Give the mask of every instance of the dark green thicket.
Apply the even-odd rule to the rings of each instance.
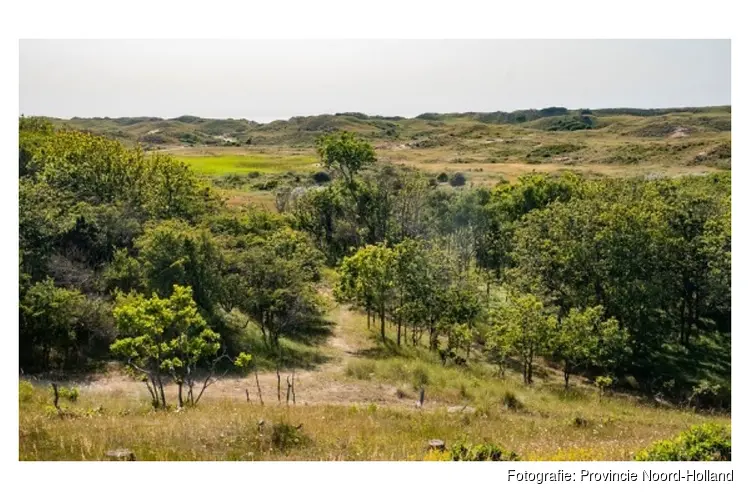
[[[87,369],[91,364],[108,357],[109,345],[118,334],[112,323],[111,301],[119,291],[170,296],[174,285],[189,286],[202,315],[224,336],[222,343],[229,348],[239,344],[245,330],[224,320],[229,311],[239,312],[258,324],[269,352],[278,350],[278,337],[321,330],[321,310],[312,285],[319,279],[320,256],[302,233],[292,230],[287,219],[253,209],[234,211],[225,208],[210,186],[201,184],[187,166],[166,155],[147,156],[111,140],[79,132],[56,131],[42,120],[21,118],[19,129],[20,343],[19,361],[23,371]]]

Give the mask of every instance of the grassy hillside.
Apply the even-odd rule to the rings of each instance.
[[[506,163],[575,165],[633,165],[729,168],[731,164],[731,107],[720,107],[650,110],[623,109],[577,110],[554,108],[510,112],[445,114],[426,113],[413,118],[369,116],[359,113],[299,117],[262,124],[241,119],[208,119],[186,116],[170,119],[150,118],[74,118],[70,120],[53,120],[56,125],[91,131],[132,144],[140,143],[151,149],[193,148],[203,146],[282,146],[310,150],[319,134],[340,130],[356,132],[376,145],[386,158],[407,163],[414,158],[421,158],[422,163],[454,163],[489,164]]]

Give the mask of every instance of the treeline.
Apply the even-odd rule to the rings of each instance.
[[[114,324],[113,308],[118,303],[148,304],[147,297],[156,296],[166,299],[179,290],[175,286],[189,287],[193,303],[181,305],[186,311],[194,307],[220,337],[223,348],[237,355],[242,349],[244,325],[255,321],[269,350],[278,350],[280,336],[316,333],[323,327],[319,300],[314,287],[319,278],[322,257],[305,234],[293,229],[290,218],[253,209],[230,211],[210,186],[200,183],[187,167],[168,156],[148,155],[124,147],[117,142],[75,131],[55,131],[45,120],[20,119],[19,174],[20,367],[27,372],[35,371],[87,369],[92,362],[110,358],[110,347],[118,335],[144,336],[154,321],[148,319],[137,332]],[[156,332],[167,343],[183,333],[167,327]],[[237,324],[236,312],[245,318],[245,324]],[[165,326],[175,323],[162,319]]]
[[[534,174],[522,177],[517,184],[500,184],[494,188],[447,189],[435,186],[417,172],[389,167],[363,168],[375,160],[369,145],[346,133],[319,141],[323,162],[336,172],[336,180],[328,187],[311,189],[288,204],[298,226],[311,234],[331,265],[340,264],[339,299],[355,304],[379,320],[382,333],[386,319],[396,323],[398,344],[403,334],[416,343],[424,331],[430,347],[462,364],[473,346],[481,347],[502,369],[509,356],[522,362],[526,381],[531,382],[534,362],[542,356],[559,363],[567,378],[572,372],[615,379],[635,389],[669,396],[728,402],[731,301],[731,262],[730,175],[724,174],[663,179],[587,179],[571,174],[556,177]]]

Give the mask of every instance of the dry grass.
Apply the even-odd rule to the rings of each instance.
[[[44,405],[50,403],[45,390],[37,389],[31,398],[20,403],[19,456],[20,460],[101,460],[108,449],[125,447],[133,450],[139,460],[420,460],[425,457],[427,440],[435,438],[443,439],[449,444],[462,440],[477,442],[490,441],[520,453],[524,460],[630,460],[634,453],[656,440],[672,436],[697,423],[723,419],[702,417],[692,413],[636,407],[625,408],[607,404],[586,406],[586,417],[592,424],[583,428],[574,426],[566,415],[536,412],[513,412],[496,407],[471,414],[448,411],[444,408],[426,409],[383,407],[375,405],[279,405],[274,403],[263,406],[238,399],[208,399],[195,408],[179,411],[151,411],[145,398],[137,401],[110,395],[84,394],[78,402],[70,405],[80,411],[101,406],[101,413],[64,419],[45,412]],[[282,423],[301,426],[298,443],[275,444],[273,426]]]
[[[729,416],[708,416],[689,411],[656,407],[626,396],[599,397],[595,390],[577,379],[571,391],[563,390],[559,372],[540,365],[535,386],[523,386],[520,375],[510,370],[506,378],[499,378],[492,368],[475,359],[468,367],[443,366],[423,348],[393,346],[394,331],[389,327],[386,347],[377,342],[378,332],[375,324],[368,332],[364,315],[344,307],[334,307],[329,316],[338,323],[331,338],[319,348],[330,361],[313,369],[296,371],[296,405],[285,403],[285,371],[282,375],[282,403],[277,402],[275,372],[260,373],[265,406],[259,405],[253,378],[226,378],[211,386],[199,406],[181,411],[151,411],[145,386],[118,374],[80,385],[80,399],[65,403],[77,416],[60,419],[50,408],[51,400],[47,385],[21,390],[19,426],[20,460],[101,460],[108,449],[124,447],[134,451],[139,460],[426,460],[426,442],[437,437],[450,445],[458,441],[491,442],[520,454],[523,460],[630,460],[634,454],[654,441],[671,437],[693,425],[711,421],[728,423]],[[426,388],[425,406],[419,410],[414,404],[421,386]],[[283,423],[301,427],[299,433],[287,427],[272,428]],[[167,389],[169,399],[175,401],[174,386]],[[521,403],[516,405],[502,404],[512,399]]]

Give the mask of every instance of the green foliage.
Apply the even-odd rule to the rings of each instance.
[[[316,143],[318,154],[324,167],[335,171],[342,176],[347,184],[353,185],[355,175],[364,167],[375,162],[376,158],[372,146],[367,142],[348,132],[321,136]]]
[[[221,292],[220,272],[221,266],[221,253],[216,241],[208,231],[195,228],[184,222],[177,220],[170,220],[154,225],[149,225],[142,236],[135,242],[143,268],[143,274],[150,290],[162,296],[167,296],[175,285],[190,286],[196,302],[204,311],[212,312]]]
[[[77,401],[80,394],[78,389],[74,387],[70,388],[62,387],[58,387],[58,394],[60,398],[65,399],[73,403]],[[50,395],[54,391],[50,388]]]
[[[118,290],[123,292],[138,291],[142,290],[145,285],[145,278],[142,264],[136,258],[129,256],[127,249],[122,248],[115,251],[112,261],[107,265],[103,271],[102,276],[103,285],[106,291],[111,292]]]
[[[520,357],[523,364],[524,383],[530,384],[533,380],[533,364],[536,357],[547,353],[550,334],[555,328],[555,318],[545,313],[543,303],[533,295],[527,294],[524,295],[512,295],[506,304],[497,311],[493,320],[493,337],[500,337],[501,340],[496,340]]]
[[[731,432],[729,427],[716,424],[704,424],[695,426],[679,435],[675,439],[659,441],[638,453],[635,458],[636,461],[731,461]]]
[[[23,380],[19,382],[19,402],[27,402],[31,401],[34,395],[34,387],[29,381]]]
[[[385,327],[386,311],[392,295],[395,282],[394,264],[396,255],[393,249],[382,244],[366,246],[353,255],[344,259],[339,269],[339,274],[341,278],[334,291],[335,296],[339,301],[354,303],[367,309],[376,311],[380,318],[382,340],[385,341]]]
[[[520,459],[518,455],[514,452],[509,452],[498,446],[492,443],[473,444],[461,442],[454,445],[449,449],[451,461],[516,461]]]
[[[627,358],[629,350],[627,332],[619,328],[618,321],[612,318],[603,320],[604,307],[600,306],[583,310],[572,308],[567,315],[560,320],[559,324],[550,341],[552,353],[562,359],[563,364],[566,389],[569,383],[569,376],[575,368],[585,365],[589,368],[595,368],[607,370],[617,365],[619,360]]]
[[[595,380],[595,384],[597,388],[598,388],[600,392],[600,396],[606,391],[610,389],[613,385],[614,381],[612,377],[608,376],[597,376]]]
[[[125,360],[133,375],[144,380],[149,390],[154,407],[167,407],[163,389],[162,375],[170,375],[180,388],[178,403],[182,406],[182,383],[188,386],[188,402],[196,405],[204,391],[194,395],[195,373],[197,368],[207,362],[215,362],[220,346],[220,336],[211,330],[201,316],[193,299],[191,288],[175,285],[171,297],[162,299],[155,294],[149,299],[139,294],[118,295],[114,314],[117,326],[122,336],[112,344],[111,350],[113,354]]]
[[[301,426],[294,426],[284,422],[283,422],[273,424],[271,431],[271,442],[275,449],[282,451],[287,451],[296,447],[308,445],[312,440],[301,431]]]
[[[20,305],[20,324],[21,328],[19,340],[21,366],[33,369],[49,370],[53,368],[70,369],[76,366],[83,367],[88,356],[99,355],[104,351],[111,338],[111,331],[106,316],[109,312],[93,299],[88,299],[76,290],[70,290],[55,286],[51,278],[34,284],[27,289],[21,298]]]
[[[451,175],[449,182],[450,185],[454,187],[458,187],[462,186],[466,184],[466,175],[460,172],[455,172],[455,173]]]

